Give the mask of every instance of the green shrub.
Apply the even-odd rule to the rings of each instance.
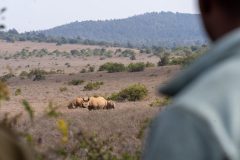
[[[70,85],[76,85],[74,86],[79,85],[80,85],[84,83],[86,81],[82,80],[73,80],[68,83]]]
[[[94,72],[95,70],[95,66],[90,66],[88,72]]]
[[[108,99],[116,101],[126,101],[124,100],[133,101],[138,101],[144,99],[148,94],[148,90],[145,85],[141,84],[136,84],[132,85],[122,90],[118,93],[113,93]]]
[[[150,62],[148,62],[145,64],[146,68],[155,67],[155,64]]]
[[[161,98],[157,98],[149,105],[152,107],[159,107],[168,105],[170,102],[170,98],[168,97],[163,97]]]
[[[179,57],[173,57],[170,63],[172,65],[176,65],[187,66],[189,65],[200,56],[202,55],[200,54],[192,54],[194,55],[190,55]]]
[[[99,71],[106,71],[110,73],[118,72],[122,72],[125,71],[126,68],[125,68],[124,64],[120,63],[116,63],[108,62],[104,64],[99,67]]]
[[[28,78],[33,78],[33,81],[36,81],[45,80],[45,75],[46,75],[49,73],[43,70],[37,69],[33,69],[35,70],[31,70],[28,74]]]
[[[141,141],[144,137],[145,132],[148,127],[149,125],[150,127],[151,119],[148,118],[146,119],[142,122],[141,123],[140,129],[137,135],[136,134],[136,138],[140,139]]]
[[[82,73],[86,73],[87,72],[85,68],[84,68],[79,72]]]
[[[128,50],[125,50],[120,54],[124,57],[131,57],[129,58],[134,57],[135,57],[135,52],[132,50],[126,49]]]
[[[23,71],[18,75],[21,77],[28,77],[28,72],[24,71]]]
[[[76,56],[80,55],[80,52],[77,50],[71,50],[70,52],[72,56]]]
[[[5,82],[10,79],[14,77],[15,77],[15,75],[11,73],[9,73],[5,75],[0,77],[0,81]]]
[[[21,95],[22,91],[21,93],[21,89],[16,89],[15,94],[15,96],[17,96]]]
[[[137,152],[134,154],[133,155],[128,153],[124,153],[123,155],[120,156],[122,157],[118,159],[121,160],[140,160],[141,158],[141,152],[137,151],[139,152]]]
[[[160,57],[160,61],[158,62],[158,66],[164,66],[169,65],[170,61],[169,56],[168,54],[164,54],[164,55]]]
[[[128,71],[131,72],[137,72],[144,71],[145,67],[145,64],[142,62],[138,62],[140,63],[137,63],[133,64],[135,63],[130,63],[127,68],[128,68]]]
[[[55,118],[59,116],[60,115],[62,114],[56,110],[60,109],[58,108],[60,107],[54,106],[52,102],[49,102],[47,109],[45,111],[47,116],[48,114],[48,117],[55,117]]]
[[[33,79],[33,81],[39,81],[47,79],[46,78],[44,75],[39,74],[35,75],[35,77]]]
[[[136,60],[136,55],[134,54],[130,56],[130,60]]]
[[[33,79],[33,81],[38,81],[45,80],[47,78],[45,76],[41,74],[39,74],[35,75],[35,77]]]
[[[67,91],[67,87],[60,87],[59,90],[60,92],[64,92]]]
[[[92,82],[88,83],[85,87],[84,85],[84,88],[85,91],[98,90],[102,84],[103,85],[105,84],[103,82]]]
[[[65,67],[66,65],[68,69],[69,68],[71,67],[70,63],[65,63]]]

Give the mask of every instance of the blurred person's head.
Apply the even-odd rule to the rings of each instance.
[[[205,28],[208,34],[213,41],[216,41],[227,33],[239,27],[240,27],[240,0],[199,0],[201,14]]]

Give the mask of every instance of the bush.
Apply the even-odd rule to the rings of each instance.
[[[31,70],[28,74],[28,78],[33,78],[33,81],[36,81],[45,80],[45,75],[49,74],[46,72],[46,71],[38,69],[34,69],[36,70]]]
[[[24,71],[23,71],[18,75],[21,77],[28,77],[28,72]]]
[[[168,54],[164,54],[164,55],[160,57],[160,61],[158,62],[158,66],[164,66],[169,65],[170,60],[169,59],[169,55]]]
[[[146,68],[155,67],[155,64],[150,62],[148,62],[145,64]]]
[[[153,101],[150,105],[152,107],[159,107],[168,105],[170,102],[170,98],[168,97],[161,97],[163,98],[158,98]]]
[[[86,73],[87,72],[85,68],[84,68],[79,72],[82,73]]]
[[[69,68],[71,67],[70,63],[65,63],[65,67],[66,65],[68,69]]]
[[[15,75],[11,73],[9,73],[5,75],[0,77],[0,81],[5,82],[13,77],[15,77]]]
[[[125,68],[124,64],[118,63],[116,63],[108,62],[104,64],[99,67],[99,71],[107,71],[108,73],[121,72],[125,71],[126,68]]]
[[[137,72],[144,71],[145,67],[145,64],[142,62],[138,62],[140,63],[137,63],[133,64],[135,63],[130,63],[127,68],[128,68],[128,71],[131,72]]]
[[[94,72],[95,70],[95,66],[90,66],[89,68],[89,72]]]
[[[80,85],[84,83],[86,81],[82,80],[73,80],[68,83],[70,85],[76,85],[74,86],[79,85]]]
[[[15,94],[15,96],[17,96],[21,95],[22,92],[21,89],[16,89]]]
[[[131,54],[130,60],[136,60],[136,55],[134,53],[132,56]]]
[[[39,74],[35,75],[35,77],[33,79],[33,81],[38,81],[45,80],[47,78],[45,76],[41,74]]]
[[[67,87],[61,87],[59,88],[60,92],[64,92],[67,91]]]
[[[148,90],[145,85],[141,84],[136,84],[132,85],[122,90],[118,93],[113,93],[108,99],[116,101],[126,101],[124,100],[133,101],[138,101],[144,99],[148,94]]]
[[[130,60],[132,56],[133,58],[135,56],[135,52],[132,50],[126,49],[128,50],[125,50],[120,54],[124,57],[130,57]]]
[[[84,87],[85,92],[86,91],[97,90],[101,87],[100,86],[104,84],[103,82],[94,82],[96,83],[91,82],[89,83],[85,86]]]
[[[176,57],[172,58],[171,62],[169,63],[172,65],[176,65],[187,66],[189,65],[201,55],[199,54],[192,54],[194,55],[190,55],[181,57]]]

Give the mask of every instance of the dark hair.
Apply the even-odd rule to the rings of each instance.
[[[220,6],[229,14],[233,16],[240,16],[240,0],[216,0],[219,1]]]

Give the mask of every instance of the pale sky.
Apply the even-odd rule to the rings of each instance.
[[[186,13],[198,13],[197,4],[196,5],[197,0],[0,0],[0,7],[7,7],[7,10],[4,14],[5,20],[0,21],[6,25],[7,29],[16,28],[19,32],[27,31],[48,29],[57,26],[75,21],[94,20],[117,19],[122,18],[126,18],[130,16],[141,14],[148,12],[153,12],[168,11]]]

